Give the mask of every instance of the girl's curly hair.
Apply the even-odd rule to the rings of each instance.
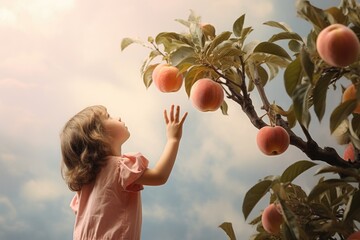
[[[84,109],[69,120],[65,125],[60,135],[62,159],[61,170],[61,174],[68,186],[73,191],[77,191],[81,190],[82,186],[91,182],[95,179],[97,174],[105,163],[106,157],[111,154],[110,140],[105,133],[103,126],[103,121],[109,117],[106,108],[103,106],[92,106]]]

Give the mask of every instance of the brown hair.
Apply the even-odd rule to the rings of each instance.
[[[108,116],[106,108],[103,106],[92,106],[84,109],[69,120],[65,125],[60,135],[62,159],[61,170],[61,174],[68,186],[73,191],[77,191],[81,190],[82,186],[91,182],[95,179],[98,172],[105,163],[106,158],[105,157],[111,153],[111,148],[109,140],[104,131],[103,122]]]

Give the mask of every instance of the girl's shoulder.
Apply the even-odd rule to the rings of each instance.
[[[128,152],[130,153],[126,153],[120,156],[109,156],[107,160],[108,161],[108,165],[118,165],[118,167],[134,167],[147,168],[149,162],[148,160],[142,153],[138,152]]]

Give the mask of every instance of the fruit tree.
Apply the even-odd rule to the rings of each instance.
[[[122,51],[134,42],[145,46],[150,52],[141,69],[144,84],[147,88],[154,82],[156,87],[162,92],[172,92],[180,90],[182,85],[196,109],[202,111],[213,111],[220,109],[223,114],[227,114],[228,108],[227,101],[234,101],[247,116],[251,124],[258,129],[257,143],[260,150],[266,155],[282,154],[291,145],[299,149],[307,156],[308,160],[297,161],[285,169],[281,176],[267,176],[250,188],[245,196],[242,208],[243,214],[246,220],[260,199],[269,195],[269,206],[249,223],[258,227],[253,239],[359,239],[360,204],[360,161],[359,157],[360,141],[360,18],[360,4],[353,0],[344,0],[337,6],[325,9],[318,8],[308,1],[300,0],[296,4],[298,16],[313,26],[307,36],[301,36],[283,23],[272,21],[263,23],[274,30],[274,34],[265,41],[248,41],[248,37],[254,28],[245,25],[245,15],[241,15],[232,25],[232,31],[217,32],[212,24],[202,22],[200,17],[191,12],[188,20],[176,20],[188,30],[182,33],[172,32],[162,32],[144,41],[131,38],[124,38],[121,43]],[[321,147],[313,138],[309,129],[312,114],[319,122],[324,121],[328,92],[338,90],[342,95],[342,99],[334,109],[330,109],[329,134],[336,138],[338,144],[348,146],[345,153],[339,155],[334,147]],[[286,109],[277,103],[272,103],[266,91],[267,83],[279,74],[283,70],[283,81],[286,93],[291,99],[290,107]],[[336,173],[331,179],[325,174],[308,193],[292,181],[298,176],[314,166],[319,167],[317,174]],[[226,222],[219,225],[231,239],[236,239],[231,223]],[[252,98],[257,96],[261,99],[262,106],[259,110],[254,106]]]

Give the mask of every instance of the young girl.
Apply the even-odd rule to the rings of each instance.
[[[70,205],[76,215],[73,238],[81,240],[103,240],[107,239],[128,240],[140,239],[142,217],[140,192],[144,185],[160,185],[165,184],[172,170],[177,154],[182,133],[182,127],[188,113],[185,113],[180,119],[180,107],[171,105],[169,114],[164,110],[167,135],[167,141],[162,154],[153,169],[148,168],[148,161],[141,153],[131,154],[122,154],[121,149],[122,144],[129,138],[130,134],[123,120],[110,117],[105,107],[101,106],[94,106],[86,108],[74,116],[66,123],[60,136],[62,157],[62,175],[70,189],[77,192]]]

